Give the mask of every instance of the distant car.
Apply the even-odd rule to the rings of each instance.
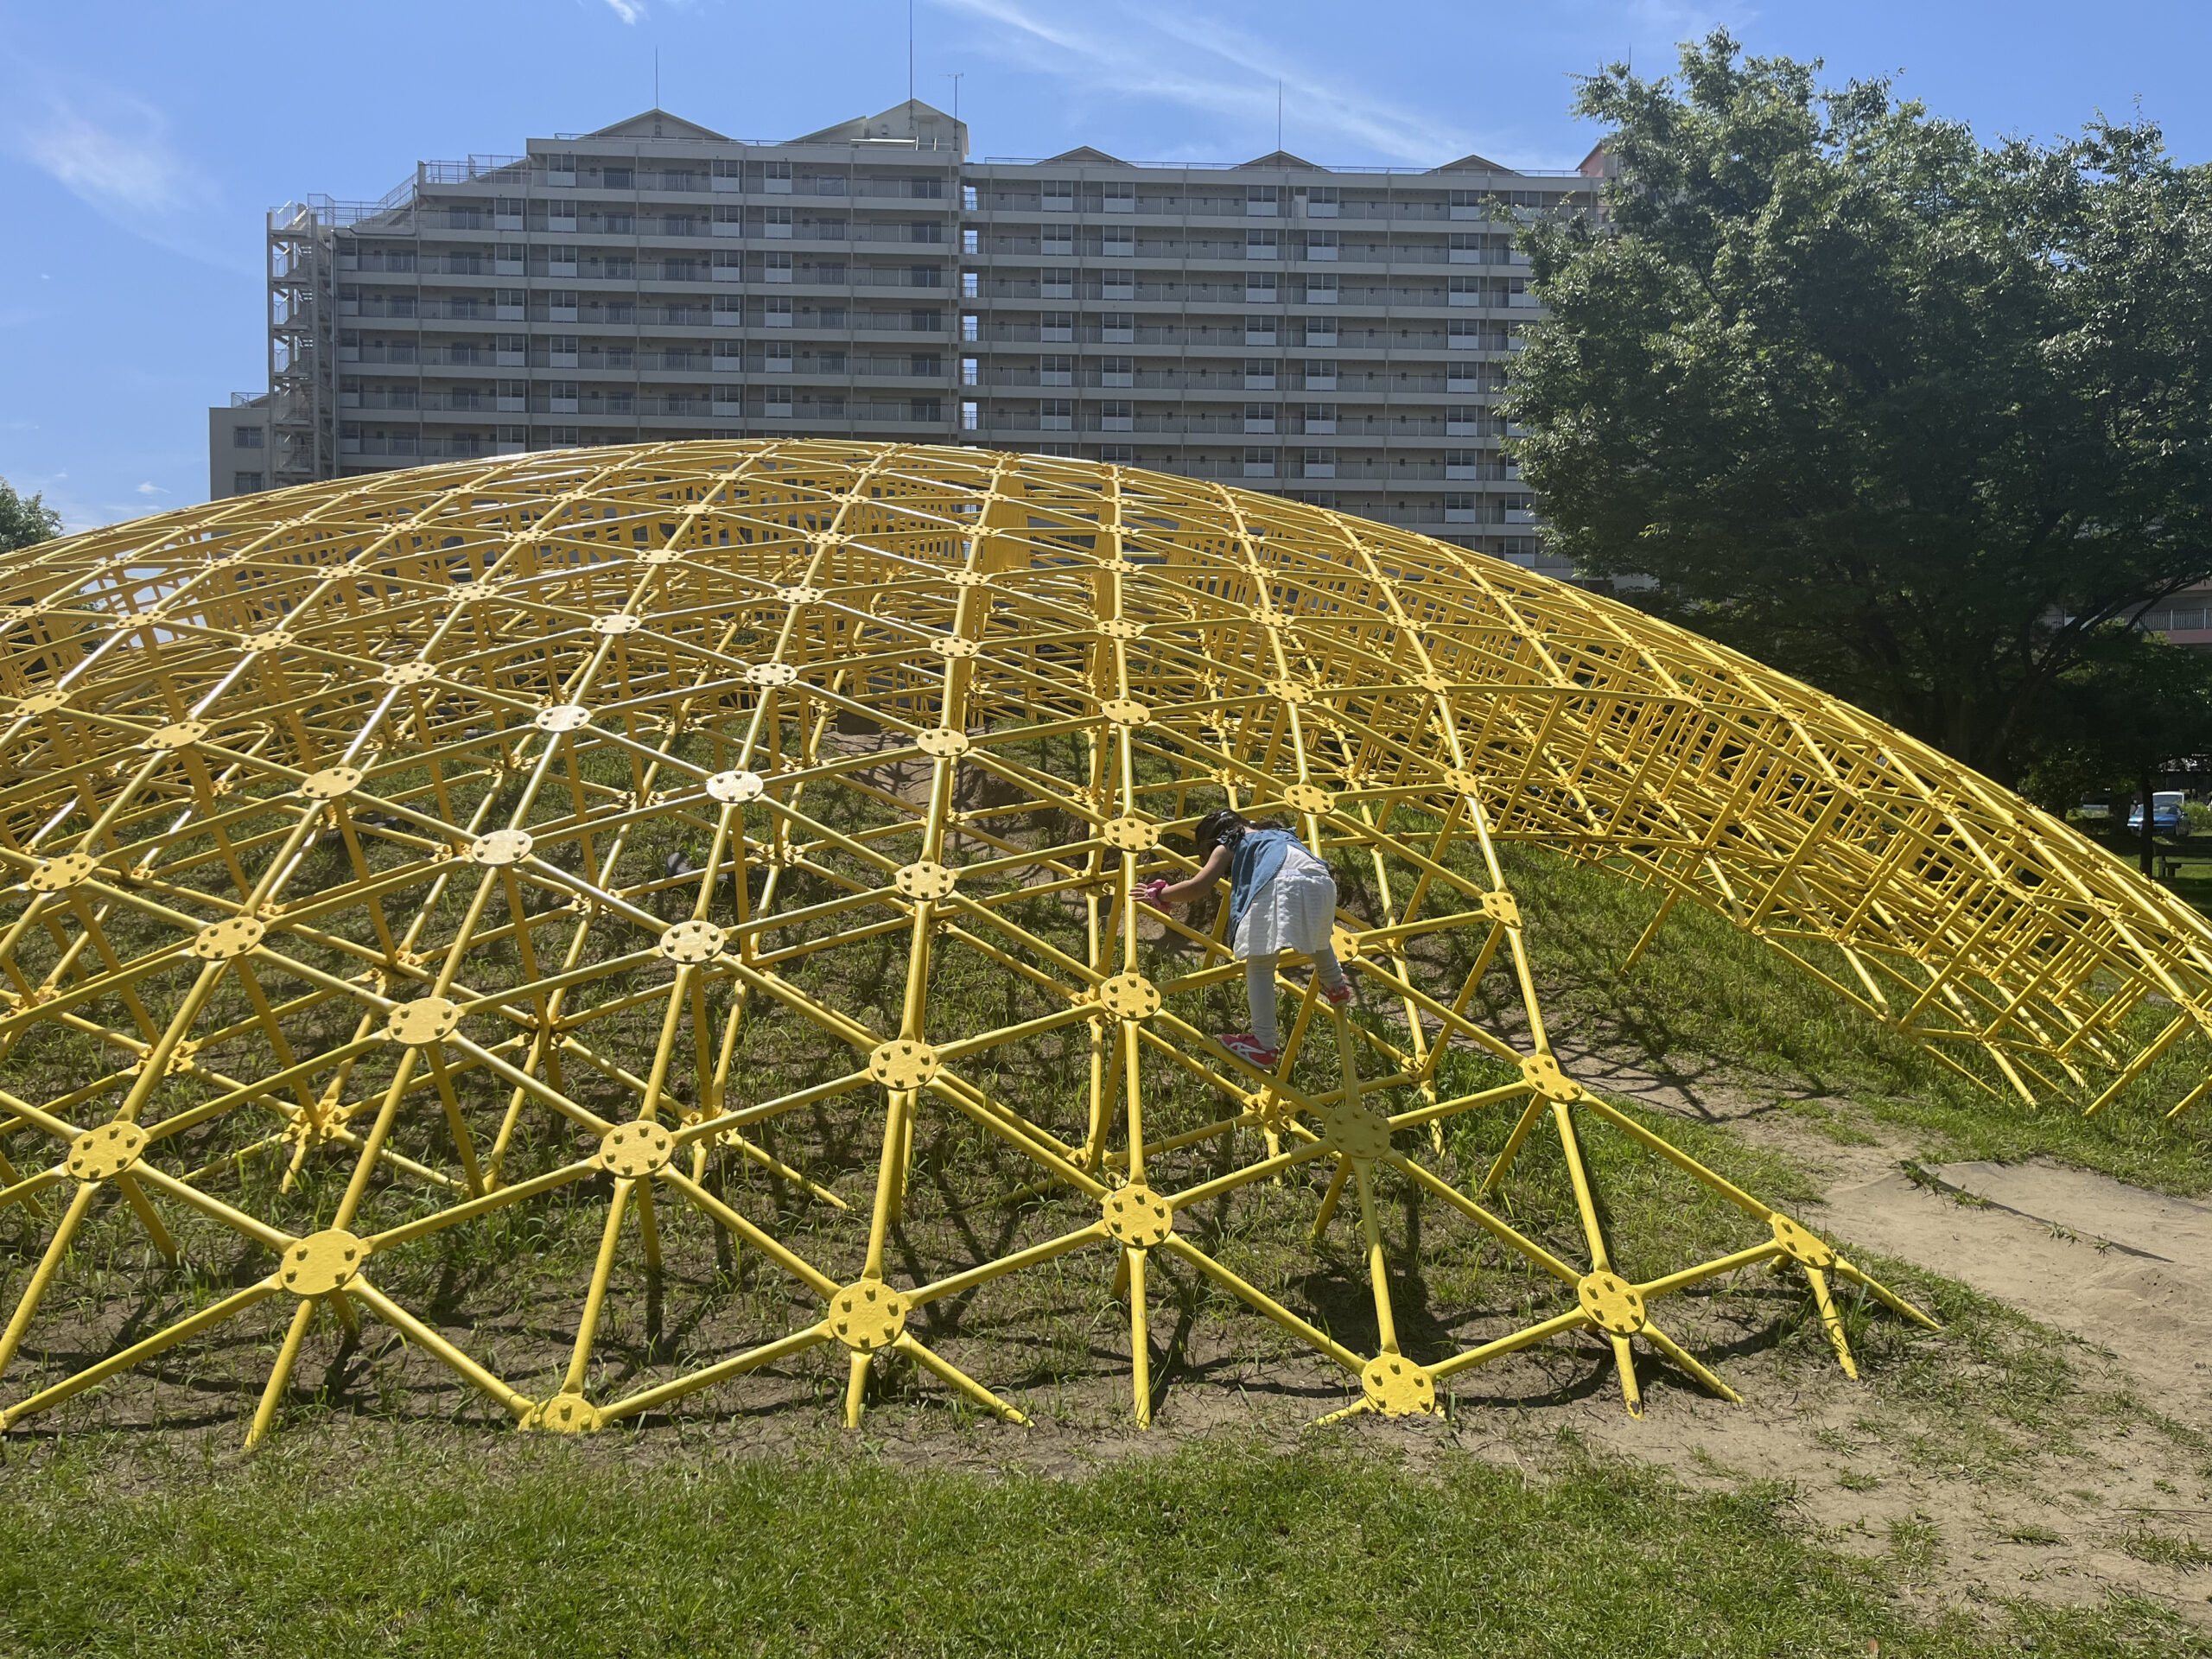
[[[2185,823],[2183,791],[2155,791],[2152,798],[2152,824],[2154,834],[2177,836],[2182,833]],[[2139,802],[2132,810],[2128,823],[2129,829],[2139,833],[2143,826],[2143,807]]]

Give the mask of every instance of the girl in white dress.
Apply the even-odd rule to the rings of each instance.
[[[1331,1007],[1342,1007],[1355,997],[1334,955],[1332,942],[1337,894],[1330,868],[1282,825],[1248,820],[1229,810],[1218,810],[1203,817],[1194,831],[1204,861],[1197,874],[1179,883],[1156,880],[1140,891],[1154,906],[1183,903],[1211,892],[1224,874],[1230,879],[1229,935],[1232,954],[1244,962],[1251,1031],[1221,1034],[1217,1041],[1261,1070],[1272,1071],[1281,1060],[1275,988],[1276,957],[1286,950],[1313,957],[1320,996]]]

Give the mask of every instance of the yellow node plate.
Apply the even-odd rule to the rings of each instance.
[[[157,752],[173,752],[188,747],[199,741],[209,729],[207,724],[196,720],[167,724],[149,734],[143,741],[143,748]]]
[[[1422,1366],[1398,1354],[1384,1354],[1368,1363],[1360,1375],[1366,1402],[1378,1413],[1391,1417],[1432,1414],[1437,1409],[1433,1379]]]
[[[96,860],[88,854],[72,852],[43,861],[25,877],[25,884],[31,892],[42,893],[61,891],[77,885],[91,876],[98,867]]]
[[[1173,1210],[1170,1201],[1143,1184],[1133,1184],[1108,1192],[1102,1203],[1103,1219],[1107,1229],[1117,1243],[1132,1249],[1145,1249],[1156,1247],[1172,1235]]]
[[[1160,831],[1154,824],[1134,817],[1123,817],[1108,821],[1102,828],[1102,836],[1109,846],[1121,851],[1141,852],[1154,848],[1160,843]]]
[[[472,861],[480,865],[494,868],[512,865],[530,857],[535,843],[530,833],[519,830],[505,829],[489,832],[476,838],[470,847],[468,856]]]
[[[1581,1098],[1582,1090],[1573,1080],[1566,1077],[1552,1056],[1540,1054],[1522,1058],[1520,1064],[1523,1079],[1536,1094],[1546,1100],[1556,1103],[1570,1103]]]
[[[722,950],[726,936],[723,928],[704,920],[688,920],[666,929],[656,946],[660,955],[680,964],[691,965],[713,960]]]
[[[906,866],[894,872],[894,882],[899,891],[907,898],[919,901],[931,901],[944,899],[953,892],[957,880],[957,871],[925,860]]]
[[[1615,1336],[1633,1336],[1643,1329],[1646,1320],[1644,1300],[1631,1283],[1610,1272],[1601,1271],[1586,1275],[1578,1283],[1577,1294],[1583,1310],[1600,1330]]]
[[[1770,1225],[1776,1241],[1790,1258],[1807,1267],[1821,1270],[1831,1268],[1837,1260],[1837,1252],[1822,1240],[1783,1215],[1777,1212],[1770,1217]]]
[[[741,804],[760,798],[765,789],[765,781],[756,772],[732,770],[715,773],[706,779],[704,787],[710,798],[725,804]]]
[[[828,1322],[836,1338],[857,1353],[869,1353],[893,1345],[904,1330],[908,1310],[905,1298],[899,1291],[880,1281],[863,1280],[842,1289],[831,1298]]]
[[[871,1077],[886,1087],[899,1090],[913,1090],[927,1085],[938,1073],[939,1063],[936,1051],[927,1045],[906,1039],[895,1039],[878,1046],[871,1053],[867,1068]]]
[[[587,1433],[598,1432],[602,1427],[601,1413],[581,1395],[562,1393],[537,1403],[523,1420],[521,1427],[526,1430],[558,1433]]]
[[[1139,1020],[1150,1018],[1161,1006],[1161,995],[1151,981],[1139,975],[1122,974],[1106,979],[1098,988],[1099,1002],[1105,1011],[1116,1019]]]
[[[669,1127],[654,1121],[640,1120],[616,1126],[603,1137],[594,1160],[602,1168],[621,1178],[637,1179],[652,1175],[668,1165],[674,1153],[674,1137]]]
[[[343,1289],[357,1274],[371,1253],[364,1241],[348,1231],[327,1229],[284,1247],[276,1275],[284,1288],[302,1298],[321,1295]]]
[[[213,923],[200,929],[190,944],[192,955],[207,961],[228,960],[248,953],[261,941],[268,930],[265,922],[251,916],[237,916]]]
[[[146,1131],[133,1122],[114,1122],[86,1131],[72,1141],[66,1164],[68,1173],[80,1182],[96,1183],[110,1179],[126,1172],[138,1159],[148,1141]]]
[[[299,786],[301,794],[310,800],[325,801],[335,799],[350,793],[359,786],[365,775],[361,770],[352,766],[338,766],[317,771],[303,780]]]
[[[386,1032],[391,1039],[410,1046],[423,1046],[439,1042],[456,1030],[460,1018],[459,1007],[448,999],[430,995],[398,1005],[387,1014]]]
[[[1386,1118],[1363,1103],[1357,1106],[1339,1104],[1330,1108],[1323,1114],[1323,1141],[1333,1151],[1358,1160],[1370,1161],[1387,1156],[1391,1149],[1391,1128]]]

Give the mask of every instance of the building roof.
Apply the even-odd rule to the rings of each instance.
[[[919,99],[908,99],[871,116],[855,118],[789,141],[795,143],[847,143],[867,141],[904,140],[958,145],[964,154],[965,123],[956,123],[950,116]]]
[[[707,139],[728,142],[728,136],[656,107],[584,136],[593,138],[645,138]]]
[[[1084,145],[1044,159],[1040,165],[1064,163],[1080,163],[1129,166],[1134,164],[1090,146]]]
[[[1292,168],[1312,170],[1329,170],[1286,150],[1279,149],[1236,165],[1236,169],[1264,168]]]
[[[1474,171],[1497,173],[1511,173],[1517,170],[1496,162],[1478,154],[1471,153],[1464,156],[1431,169],[1432,172]]]

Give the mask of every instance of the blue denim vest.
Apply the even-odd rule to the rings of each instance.
[[[1283,864],[1289,846],[1298,840],[1290,830],[1247,830],[1237,841],[1232,853],[1229,939],[1233,944],[1236,931],[1258,892],[1274,876]]]

